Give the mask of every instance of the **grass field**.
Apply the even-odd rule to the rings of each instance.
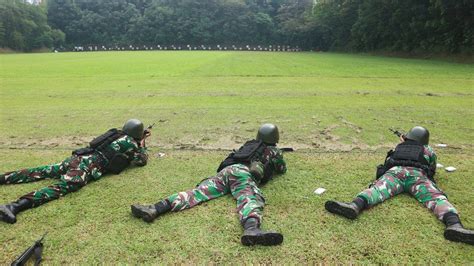
[[[131,116],[157,125],[149,142],[151,159],[145,168],[130,169],[118,176],[109,176],[59,200],[20,214],[15,225],[0,223],[0,265],[9,263],[45,231],[49,232],[45,242],[44,262],[48,264],[135,263],[266,263],[289,264],[319,262],[360,263],[436,263],[465,264],[474,262],[474,247],[443,240],[443,226],[427,209],[407,195],[401,195],[366,212],[352,223],[324,211],[324,202],[330,199],[349,200],[373,180],[376,165],[383,160],[386,150],[397,143],[397,138],[388,131],[388,126],[406,130],[415,125],[424,125],[431,130],[431,143],[448,143],[448,148],[436,149],[440,163],[458,168],[454,173],[438,172],[438,183],[458,209],[465,226],[474,229],[474,91],[474,65],[430,60],[416,60],[342,54],[309,53],[197,52],[99,52],[94,53],[21,54],[0,55],[0,172],[55,162],[66,158],[72,149],[82,146],[95,136],[112,127],[119,127]],[[263,228],[279,230],[285,237],[283,245],[276,247],[245,247],[240,244],[241,227],[238,223],[234,200],[229,195],[189,210],[164,216],[150,225],[132,217],[128,208],[133,202],[150,203],[175,192],[190,188],[203,178],[213,174],[220,161],[228,152],[256,134],[256,129],[264,122],[275,122],[281,130],[281,146],[294,146],[298,152],[286,154],[289,172],[263,187],[267,202]],[[23,194],[54,182],[50,180],[37,183],[0,187],[0,204],[13,201]],[[324,195],[316,196],[312,191],[320,186],[328,189]],[[157,152],[165,152],[165,157],[157,158]]]

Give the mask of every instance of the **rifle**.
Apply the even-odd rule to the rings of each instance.
[[[144,134],[147,135],[148,133],[152,134],[151,133],[152,128],[156,125],[155,124],[154,122],[153,124],[151,124],[144,130]]]
[[[157,123],[152,123],[154,124],[150,124],[146,129],[147,130],[152,130],[152,129],[155,125]]]
[[[391,132],[399,137],[403,137],[404,139],[405,135],[405,134],[399,131],[392,128],[389,128],[389,129]]]
[[[284,147],[279,149],[283,152],[294,152],[295,151],[294,148],[290,147]]]
[[[16,260],[12,262],[11,266],[21,266],[25,265],[28,260],[34,255],[35,257],[35,266],[39,265],[42,260],[43,243],[42,242],[47,233],[47,231],[39,240],[35,241],[35,243],[23,252]]]
[[[157,123],[154,123],[150,125],[144,130],[147,131],[151,131],[155,125]]]

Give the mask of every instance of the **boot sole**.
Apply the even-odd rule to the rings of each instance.
[[[349,219],[354,220],[356,219],[358,215],[357,214],[354,210],[350,208],[344,207],[333,201],[327,201],[325,204],[325,206],[326,210],[332,213],[345,217]]]
[[[282,243],[283,241],[283,235],[282,235],[278,233],[264,233],[266,234],[256,235],[248,235],[242,236],[241,241],[243,245],[248,246],[258,245],[269,246],[278,245]]]
[[[138,218],[142,218],[142,220],[148,223],[152,223],[154,220],[154,218],[149,215],[145,212],[142,211],[138,208],[133,205],[131,205],[131,210],[134,217]]]
[[[448,240],[456,242],[460,242],[472,245],[474,245],[474,235],[472,234],[466,234],[458,231],[452,230],[446,230],[444,233],[444,237]]]

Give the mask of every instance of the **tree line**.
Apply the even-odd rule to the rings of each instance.
[[[108,0],[104,1],[84,0],[47,0],[38,6],[28,4],[23,0],[0,0],[0,46],[16,50],[28,51],[43,47],[66,47],[94,45],[118,46],[139,45],[243,45],[286,45],[297,46],[308,50],[369,51],[436,52],[472,52],[474,24],[473,19],[474,1],[470,0]]]

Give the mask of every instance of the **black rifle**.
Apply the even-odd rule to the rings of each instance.
[[[283,152],[294,152],[294,148],[290,147],[284,147],[279,149]]]
[[[404,139],[405,135],[405,134],[399,131],[392,128],[389,128],[389,129],[391,132],[399,137],[403,137]]]
[[[154,124],[149,125],[146,130],[150,130],[154,127],[156,123],[152,123]]]
[[[145,134],[150,133],[151,133],[152,128],[155,126],[155,123],[151,124],[144,130],[144,132]]]
[[[21,266],[25,265],[28,260],[34,255],[35,257],[35,266],[39,265],[42,260],[43,243],[42,242],[47,233],[45,233],[39,240],[35,241],[35,243],[23,252],[16,260],[12,262],[11,266]]]

